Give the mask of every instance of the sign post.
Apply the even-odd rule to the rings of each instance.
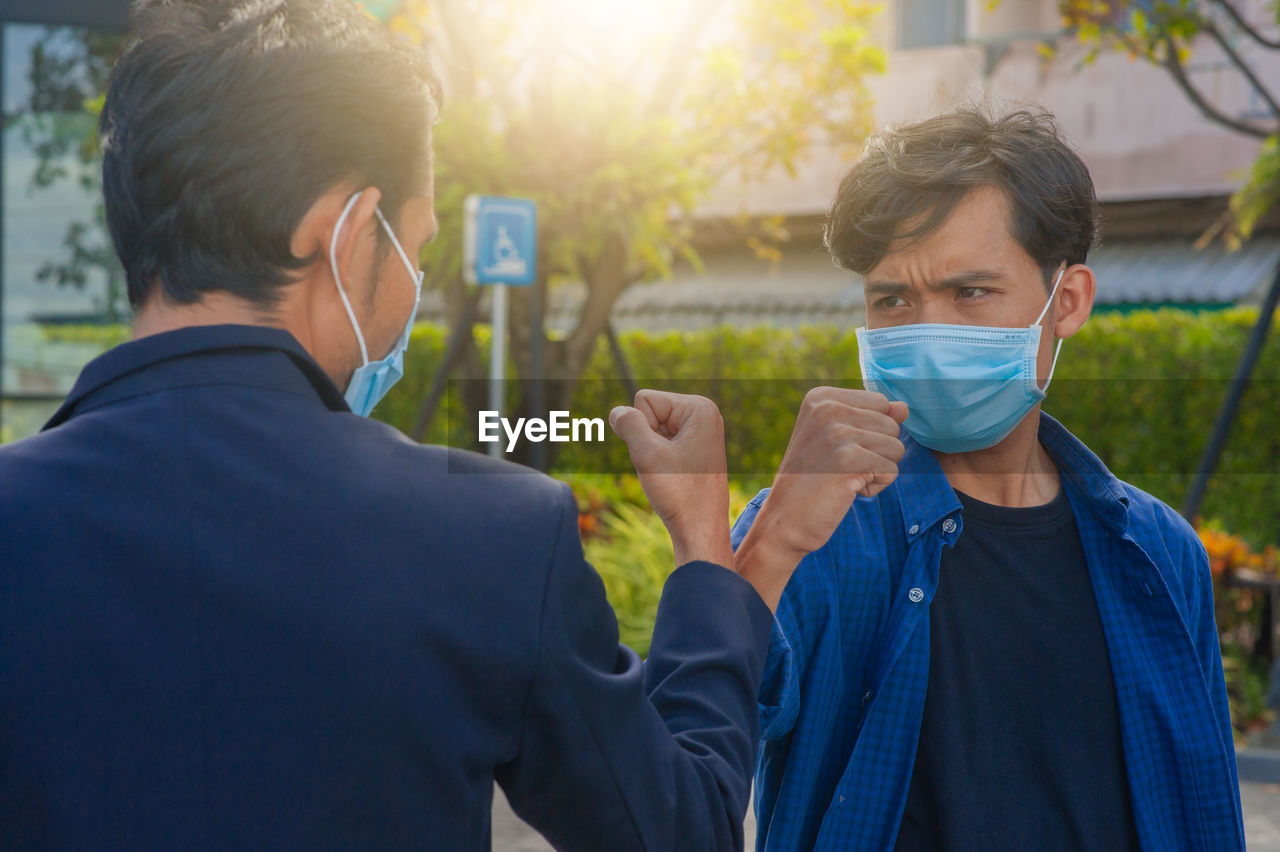
[[[468,283],[493,286],[490,379],[490,409],[502,413],[504,400],[507,324],[507,286],[531,286],[536,280],[537,233],[536,206],[532,200],[505,197],[470,195],[465,200],[463,276]],[[495,442],[489,449],[490,456],[502,455],[500,442]]]

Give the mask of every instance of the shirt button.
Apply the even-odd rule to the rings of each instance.
[[[872,691],[868,690],[863,696],[862,700],[864,704],[868,703],[872,700],[873,695]]]
[[[918,533],[920,528],[918,524],[913,524],[908,531],[909,535],[914,535]]]
[[[951,533],[955,531],[956,527],[955,521],[951,518],[947,518],[942,524],[942,528],[945,533]]]
[[[912,602],[917,603],[921,602],[924,597],[923,591],[919,588],[912,588],[909,592],[909,598]]]

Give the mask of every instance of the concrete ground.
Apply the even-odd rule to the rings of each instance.
[[[1241,790],[1246,840],[1249,852],[1280,852],[1280,750],[1264,749],[1251,749],[1240,752],[1238,758],[1241,780]],[[536,832],[514,815],[500,789],[495,787],[493,814],[493,849],[497,852],[547,852],[553,848]],[[754,849],[755,825],[753,817],[749,814],[746,822],[747,850]]]
[[[1247,847],[1254,852],[1280,852],[1280,748],[1248,748],[1237,751],[1237,761],[1241,784],[1242,806]]]
[[[1246,839],[1248,848],[1252,852],[1280,852],[1280,784],[1242,784],[1241,789]]]

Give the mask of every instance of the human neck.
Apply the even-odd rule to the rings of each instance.
[[[1038,440],[1039,410],[1038,405],[1005,439],[991,448],[972,452],[951,454],[934,452],[939,464],[952,488],[985,503],[1009,507],[1026,507],[1046,504],[1056,497],[1061,486],[1056,465]]]
[[[305,298],[307,290],[296,287],[283,290],[275,308],[265,309],[224,291],[212,291],[204,294],[198,302],[188,305],[173,304],[155,291],[135,314],[133,340],[184,328],[219,325],[243,325],[279,329],[289,332],[339,387],[345,387],[352,374],[350,359],[342,350],[332,345],[320,345],[333,340],[334,335],[323,333],[324,325],[318,317],[316,302]]]
[[[286,325],[271,312],[225,292],[213,292],[204,295],[197,303],[183,305],[170,302],[155,292],[136,313],[133,331],[133,340],[184,328],[227,324],[259,326],[285,329]]]

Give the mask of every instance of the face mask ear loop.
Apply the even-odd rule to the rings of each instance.
[[[369,364],[369,358],[365,340],[348,297],[341,282],[336,255],[337,241],[343,226],[352,210],[362,194],[362,191],[356,193],[348,202],[337,222],[331,241],[329,255],[333,276],[340,296],[357,338],[361,352],[362,366]]]
[[[412,332],[413,325],[417,318],[419,309],[425,272],[411,262],[391,227],[385,218],[379,207],[375,207],[375,212],[384,229],[388,235],[397,253],[409,272],[415,289],[415,303],[406,323],[402,339],[407,344]]]
[[[1047,302],[1039,317],[1033,325],[1039,325],[1043,319],[1056,294],[1062,277],[1065,272],[1065,266],[1059,272],[1054,285],[1053,289]],[[1044,386],[1041,391],[1046,393],[1051,382],[1063,341],[1063,339],[1059,339],[1056,345],[1050,371]]]
[[[397,254],[405,265],[415,283],[416,287],[420,289],[424,273],[420,268],[409,259],[400,242],[379,208],[375,206],[375,213],[389,237]]]
[[[1032,326],[1039,325],[1043,319],[1054,299],[1063,275],[1065,272],[1065,265],[1059,272],[1049,297],[1044,306],[1041,313],[1032,324]]]
[[[1051,382],[1061,348],[1064,339],[1059,339],[1055,347],[1054,356],[1051,365],[1050,371],[1043,388],[1040,389],[1046,393]]]

